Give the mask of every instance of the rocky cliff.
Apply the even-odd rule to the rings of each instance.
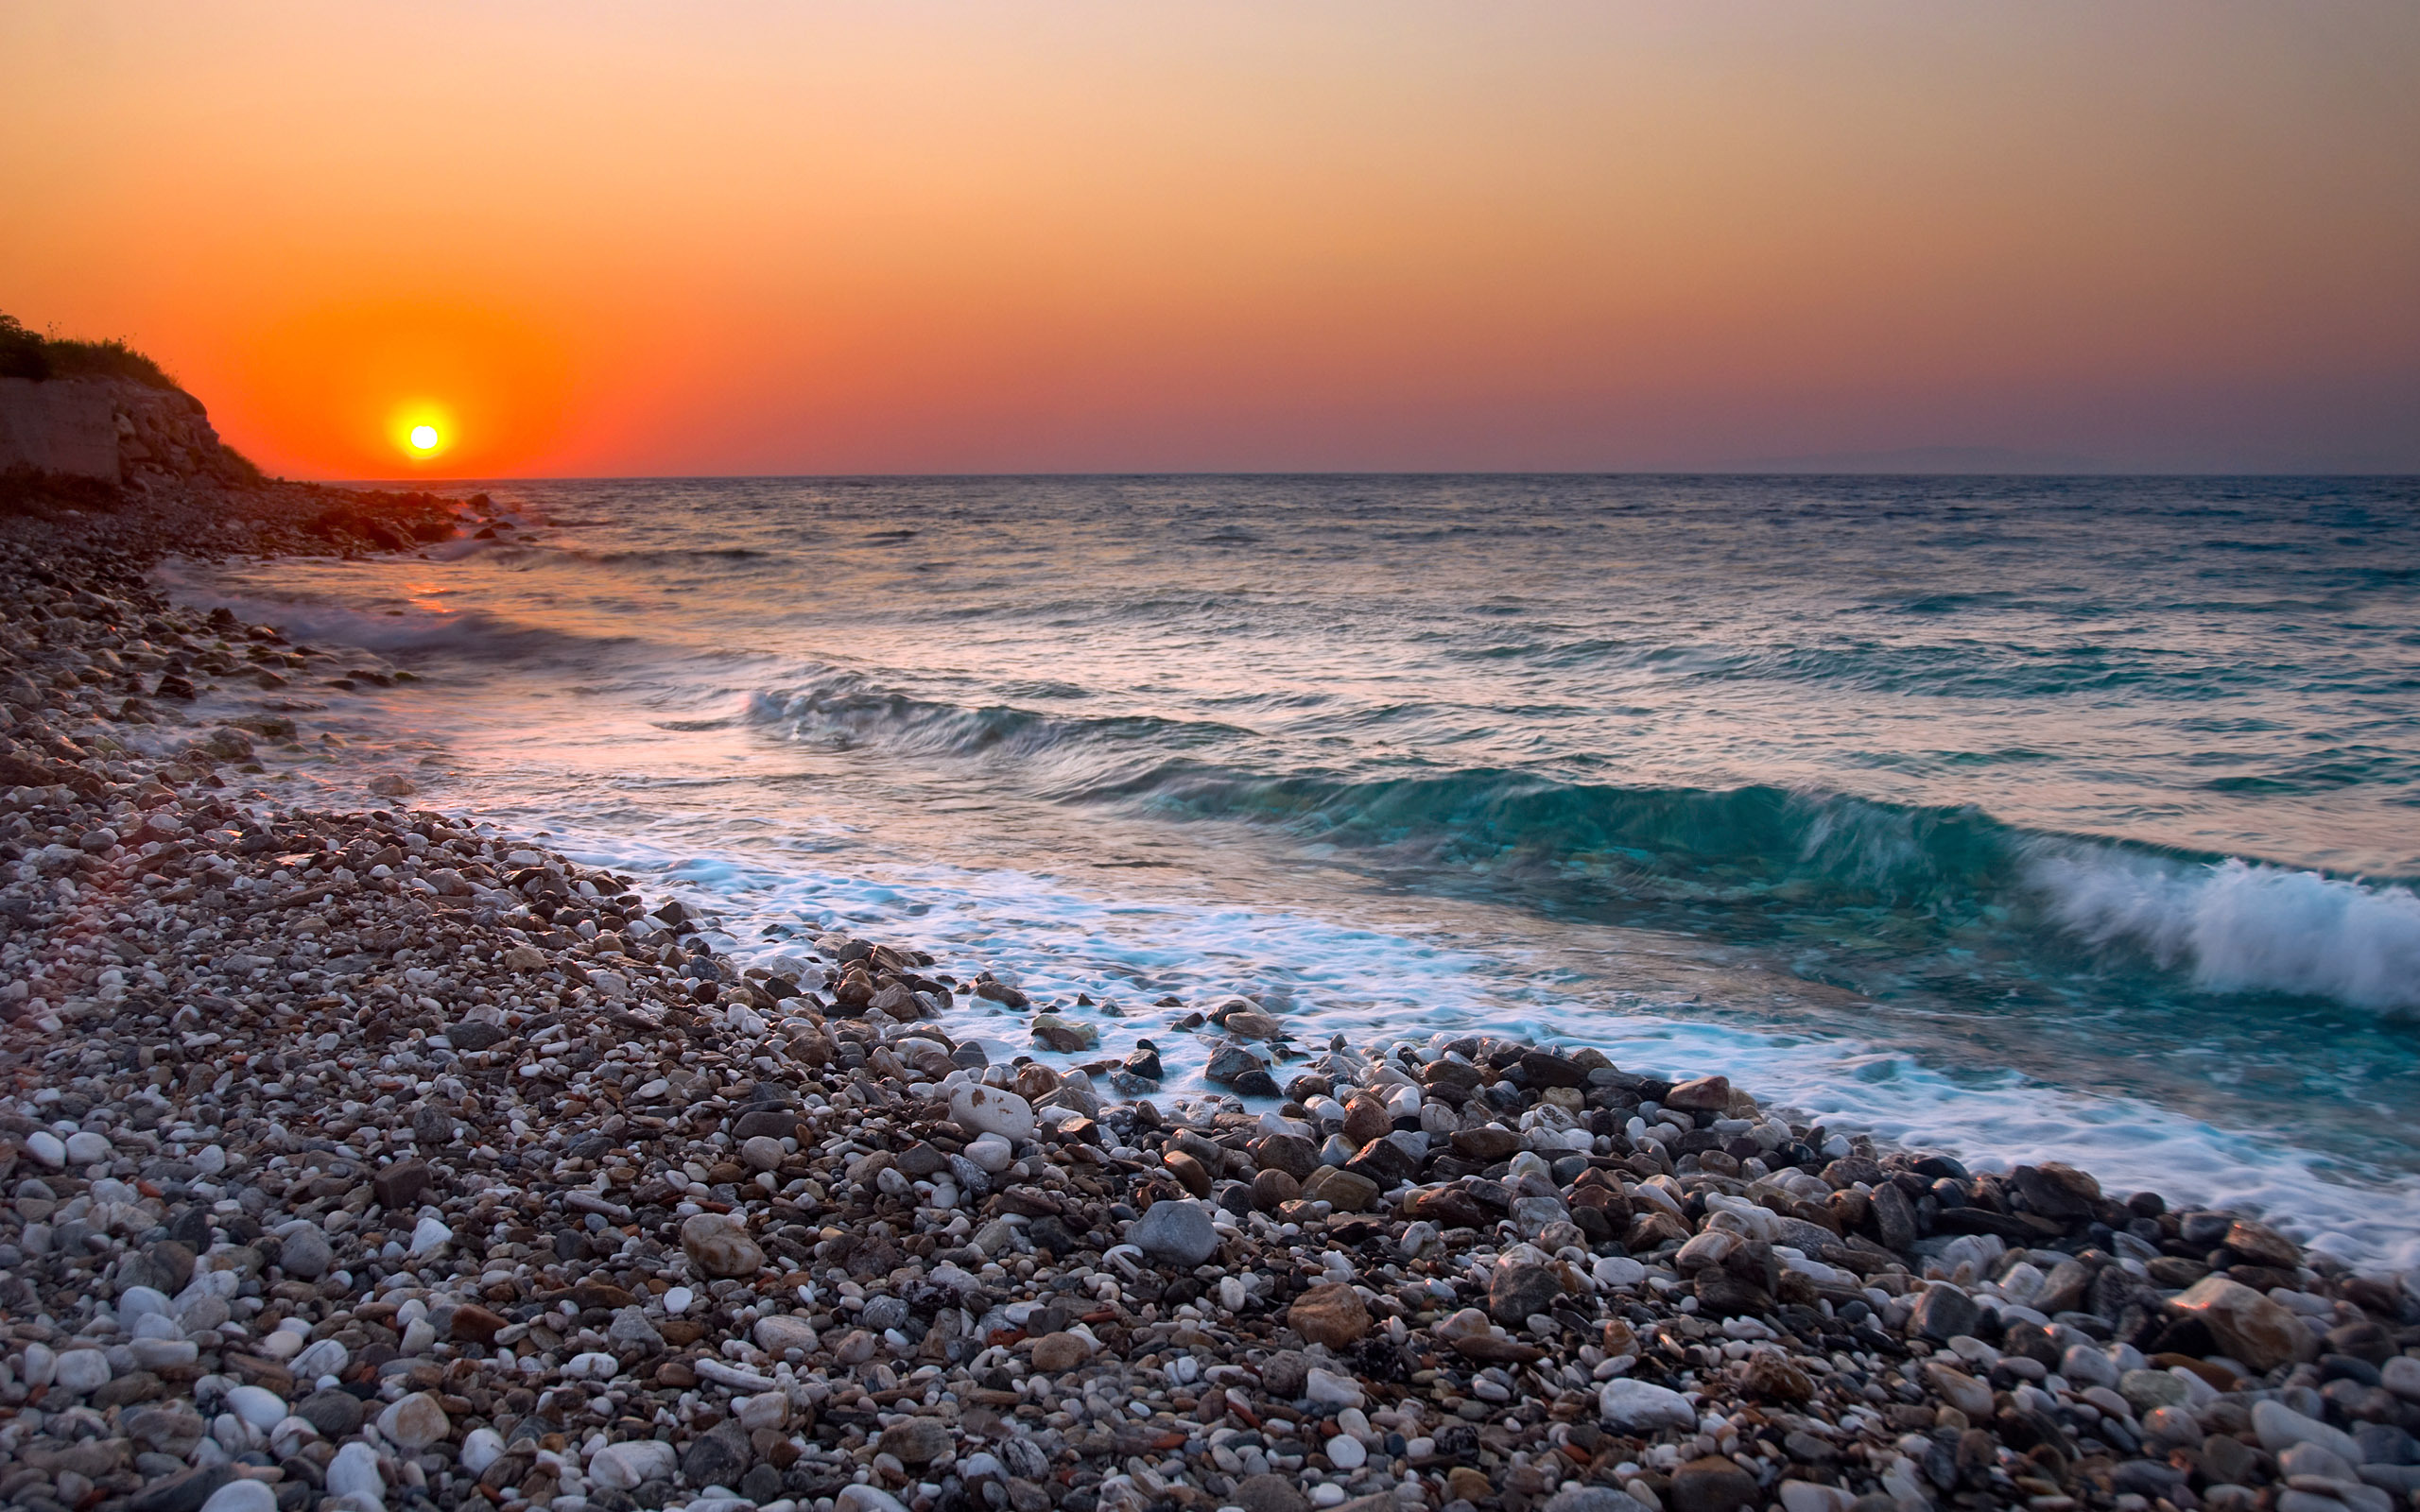
[[[97,479],[113,484],[138,486],[208,476],[238,481],[253,474],[250,465],[221,443],[199,402],[184,392],[122,378],[62,378],[44,381],[0,377],[0,472],[18,471]]]

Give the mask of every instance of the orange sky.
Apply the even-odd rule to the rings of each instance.
[[[371,4],[10,0],[0,11],[9,94],[0,156],[0,308],[59,334],[128,335],[196,389],[227,438],[275,472],[324,477],[401,476],[411,420],[443,420],[434,475],[1017,471],[1675,467],[1934,445],[2007,447],[2145,468],[2420,470],[2420,8],[2406,4],[1805,4],[1046,3]]]

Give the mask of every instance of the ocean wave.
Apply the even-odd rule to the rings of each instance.
[[[2394,883],[2347,881],[2270,863],[2015,827],[1975,806],[1911,806],[1835,792],[1751,784],[1724,788],[1588,782],[1497,767],[1382,775],[1253,771],[1247,764],[1266,748],[1253,732],[1218,722],[1136,714],[1080,717],[1000,704],[964,705],[888,689],[858,672],[823,668],[803,688],[757,694],[748,717],[802,740],[922,760],[987,762],[1023,792],[1062,801],[1118,804],[1163,818],[1239,822],[1279,830],[1323,851],[1384,868],[1392,877],[1627,923],[1715,930],[1739,941],[1808,937],[1808,923],[1832,919],[1836,960],[1926,962],[1927,971],[1985,936],[2046,971],[2149,969],[2205,993],[2270,993],[2322,999],[2394,1018],[2420,1011],[2420,896]],[[1864,988],[1876,980],[1841,966],[1828,975]]]
[[[2098,848],[2068,852],[2045,850],[2031,861],[2031,880],[2048,897],[2050,913],[2069,931],[2097,944],[2134,944],[2165,968],[2186,971],[2204,990],[2231,993],[2262,991],[2327,998],[2398,1018],[2420,1018],[2420,896],[2405,886],[2378,886],[2231,857],[2211,865],[2178,867]]]

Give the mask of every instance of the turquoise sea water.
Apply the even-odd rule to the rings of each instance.
[[[2408,480],[1276,477],[510,482],[485,486],[525,528],[391,562],[185,569],[182,591],[378,650],[430,680],[335,710],[422,770],[433,801],[545,830],[596,857],[658,868],[719,911],[740,954],[781,947],[766,929],[839,922],[999,966],[1042,999],[1111,998],[1126,1017],[1092,1016],[1113,1051],[1152,1036],[1185,1083],[1202,1054],[1152,1002],[1250,990],[1286,1010],[1305,1039],[1494,1026],[1602,1042],[1643,1066],[1720,1068],[1805,1109],[1994,1162],[2060,1155],[2179,1195],[2255,1201],[2354,1254],[2420,1256],[2420,484]],[[969,1022],[1008,1047],[1014,1024]]]

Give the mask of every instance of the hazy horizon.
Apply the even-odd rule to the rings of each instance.
[[[289,476],[585,476],[1376,472],[1737,472],[1950,448],[2083,461],[2110,473],[2372,474],[2420,472],[2420,19],[2391,4],[2078,6],[1945,11],[1901,0],[1821,7],[1084,4],[650,8],[138,3],[98,9],[36,0],[0,12],[19,125],[1,143],[0,309],[59,334],[128,337],[186,381],[232,443]],[[416,459],[403,438],[427,421],[442,441]]]

